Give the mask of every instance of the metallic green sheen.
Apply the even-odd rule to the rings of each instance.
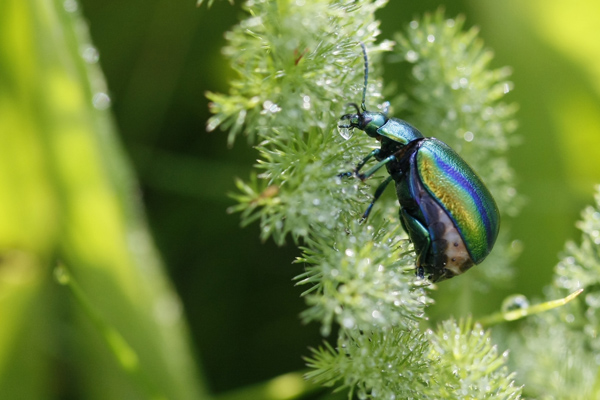
[[[380,127],[385,124],[388,119],[386,115],[382,113],[374,112],[366,112],[363,114],[366,122],[368,121],[366,126],[364,127],[364,131],[368,133],[369,132],[377,132]]]
[[[399,119],[394,118],[390,118],[386,123],[377,130],[377,133],[382,136],[386,137],[394,141],[405,145],[409,143],[414,140],[419,139],[424,137],[416,128],[404,121]]]
[[[481,180],[471,168],[457,153],[444,143],[434,138],[426,138],[419,148],[416,161],[420,178],[425,188],[449,214],[465,243],[468,251],[475,264],[479,264],[490,252],[498,235],[500,220],[498,208],[492,196]]]

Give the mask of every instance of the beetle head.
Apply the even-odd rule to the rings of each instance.
[[[371,137],[377,138],[380,134],[376,131],[387,122],[388,118],[386,114],[381,112],[372,112],[366,111],[363,107],[362,109],[355,103],[348,104],[356,109],[356,113],[351,113],[343,115],[340,119],[340,123],[337,128],[344,129],[352,129],[357,128],[365,132]]]

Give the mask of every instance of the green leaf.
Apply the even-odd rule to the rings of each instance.
[[[57,0],[8,0],[0,3],[0,176],[0,309],[0,392],[6,398],[45,398],[64,395],[64,383],[70,395],[85,399],[139,398],[206,399],[190,348],[180,302],[167,277],[149,234],[139,201],[137,185],[117,137],[110,111],[110,98],[98,64],[98,53],[90,41],[86,25],[77,11],[78,2]],[[79,308],[65,298],[64,289],[53,282],[51,272],[58,259],[68,266],[90,304],[107,324],[111,347],[117,346],[120,363],[113,358],[102,333]],[[56,383],[56,364],[69,365],[68,381]],[[142,381],[131,379],[126,370],[138,366]],[[50,349],[61,349],[49,357]],[[56,332],[56,335],[44,335],[40,332]]]

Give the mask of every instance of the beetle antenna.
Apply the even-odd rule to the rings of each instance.
[[[360,110],[357,104],[355,103],[350,103],[346,104],[346,107],[352,107],[356,109],[357,114],[360,114]],[[350,115],[352,114],[347,114]]]
[[[364,83],[361,107],[363,111],[366,111],[366,104],[365,106],[366,99],[366,95],[368,79],[368,59],[366,47],[364,43],[360,42],[361,47],[363,52],[364,60]]]

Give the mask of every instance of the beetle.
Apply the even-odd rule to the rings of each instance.
[[[348,104],[357,112],[342,115],[338,128],[343,129],[358,129],[380,142],[380,148],[373,150],[351,171],[339,175],[343,177],[355,176],[363,181],[371,177],[376,171],[385,166],[389,175],[376,189],[373,199],[362,216],[363,221],[367,218],[375,203],[390,183],[394,180],[400,207],[399,213],[401,224],[413,244],[416,254],[416,274],[422,278],[426,277],[433,282],[439,282],[463,273],[473,266],[482,262],[491,251],[498,235],[500,223],[499,210],[491,194],[475,171],[448,145],[434,137],[426,137],[408,122],[387,116],[387,109],[382,112],[366,111],[365,101],[368,76],[368,60],[365,46],[361,42],[365,66],[363,94],[361,107],[354,103]],[[379,162],[364,173],[359,172],[373,158]]]

